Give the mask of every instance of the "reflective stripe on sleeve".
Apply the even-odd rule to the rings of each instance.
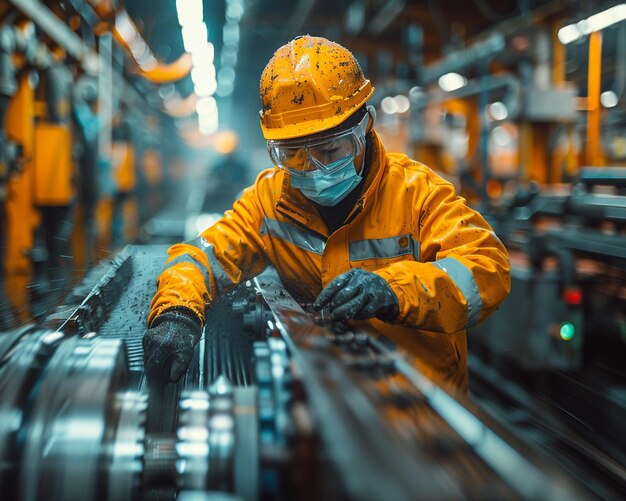
[[[288,223],[265,217],[261,229],[261,237],[267,233],[271,236],[282,240],[292,244],[302,249],[319,255],[323,254],[326,242],[317,234],[302,230]]]
[[[399,257],[405,255],[413,255],[416,260],[419,261],[420,251],[420,245],[419,241],[414,240],[411,234],[406,234],[397,236],[378,239],[359,240],[350,242],[349,247],[349,257],[350,261]]]
[[[472,327],[477,324],[482,306],[482,300],[478,288],[471,270],[454,258],[443,258],[443,259],[430,263],[446,272],[465,298],[468,310],[466,328]]]

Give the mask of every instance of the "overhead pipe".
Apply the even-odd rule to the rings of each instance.
[[[18,9],[31,20],[48,36],[57,44],[63,48],[71,57],[81,62],[83,67],[88,73],[92,74],[97,73],[99,57],[97,53],[85,45],[78,36],[46,6],[38,0],[8,0]]]
[[[419,109],[432,104],[440,103],[455,99],[461,99],[481,94],[483,92],[491,92],[503,88],[509,90],[504,101],[508,111],[508,117],[513,118],[517,117],[520,111],[520,107],[522,86],[519,80],[515,77],[506,73],[505,75],[485,76],[478,79],[470,80],[465,86],[453,91],[437,94],[412,105]]]
[[[111,31],[117,42],[126,51],[137,66],[136,73],[153,83],[158,84],[172,83],[188,76],[192,69],[192,55],[185,52],[174,62],[167,64],[158,61],[139,32],[135,24],[125,10],[121,10],[117,15]]]
[[[455,72],[459,73],[483,63],[488,62],[497,55],[503,53],[506,47],[506,40],[504,35],[498,32],[494,32],[489,37],[466,48],[453,52],[446,56],[438,62],[425,65],[419,76],[420,85],[426,85],[435,81],[440,77],[448,73]]]

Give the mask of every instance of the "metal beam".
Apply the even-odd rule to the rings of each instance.
[[[39,28],[55,42],[65,49],[72,57],[82,62],[84,69],[93,73],[94,65],[98,59],[98,54],[86,46],[79,37],[71,30],[46,6],[37,0],[9,0],[11,3],[30,19],[36,23]]]

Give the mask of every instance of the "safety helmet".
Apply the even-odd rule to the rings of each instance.
[[[261,109],[261,127],[266,140],[290,139],[317,133],[330,129],[340,124],[362,107],[375,91],[371,82],[365,78],[357,61],[349,51],[340,45],[323,38],[306,35],[298,37],[278,49],[263,71],[260,83]]]

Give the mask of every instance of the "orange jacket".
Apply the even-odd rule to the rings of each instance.
[[[357,267],[377,273],[387,281],[399,299],[400,313],[392,324],[375,319],[365,321],[413,355],[420,368],[430,376],[446,380],[463,390],[467,390],[466,329],[487,317],[505,298],[510,288],[508,252],[483,218],[456,195],[453,186],[425,166],[399,153],[386,153],[374,131],[369,138],[373,141],[370,172],[361,196],[344,225],[329,236],[325,225],[312,203],[290,185],[288,174],[276,168],[263,171],[222,219],[206,230],[193,243],[175,244],[170,248],[166,268],[159,277],[158,290],[151,304],[149,323],[164,310],[176,306],[190,307],[204,322],[206,306],[220,294],[259,273],[269,262],[276,268],[286,288],[297,297],[313,299],[339,274]]]

